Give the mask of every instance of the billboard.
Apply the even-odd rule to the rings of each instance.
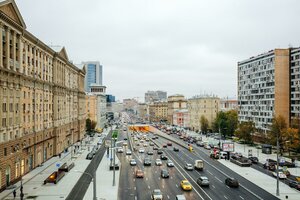
[[[229,152],[233,152],[234,150],[234,143],[232,142],[224,142],[223,141],[222,146],[223,151]]]

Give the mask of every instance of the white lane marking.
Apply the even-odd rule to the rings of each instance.
[[[216,188],[214,187],[216,186],[212,185],[213,188]]]
[[[220,182],[222,182],[219,178],[215,176],[216,179]]]
[[[239,196],[240,198],[244,200],[245,199],[241,196]]]
[[[170,199],[169,195],[167,195],[167,198]]]
[[[210,196],[201,188],[189,174],[181,167],[177,161],[175,161],[174,157],[173,157],[167,152],[164,153],[168,154],[168,156],[172,158],[177,165],[187,174],[190,178],[202,191],[210,200],[212,200]],[[180,174],[186,179],[187,179],[179,169],[175,166],[175,167]],[[202,196],[201,196],[197,190],[194,190],[198,195],[200,198],[204,200]]]
[[[230,187],[226,185],[227,188],[230,189]]]
[[[212,175],[214,174],[209,171],[210,170],[205,170],[211,175]]]
[[[146,178],[146,181],[148,181],[148,178]]]
[[[164,185],[162,185],[162,188],[164,188]]]
[[[173,179],[172,175],[171,178],[172,179]]]
[[[224,198],[227,199],[229,199],[225,196],[224,194]]]
[[[134,190],[136,190],[136,187],[134,187]]]
[[[135,196],[135,200],[137,200],[137,196]]]
[[[150,189],[150,186],[148,186],[148,189]]]
[[[177,189],[178,187],[178,185],[176,184]]]
[[[135,179],[132,180],[135,182]]]

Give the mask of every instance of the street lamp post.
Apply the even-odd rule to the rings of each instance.
[[[277,137],[277,152],[276,150],[277,158],[277,170],[276,168],[277,172],[277,185],[276,192],[276,196],[279,196],[279,135],[278,131],[276,135]]]
[[[96,188],[96,170],[94,170],[93,175],[93,176],[89,173],[80,171],[78,170],[74,170],[74,172],[76,172],[80,173],[85,174],[91,177],[93,181],[93,200],[97,200],[97,196],[96,198],[97,195]]]

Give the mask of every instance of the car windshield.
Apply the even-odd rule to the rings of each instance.
[[[182,183],[184,184],[182,185],[188,185],[186,186],[190,185],[190,183],[186,181]]]
[[[154,191],[153,194],[156,195],[161,195],[161,192],[159,191]]]

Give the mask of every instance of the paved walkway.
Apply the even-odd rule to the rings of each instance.
[[[109,169],[110,163],[110,159],[111,155],[109,150],[109,156],[105,153],[100,164],[99,165],[96,172],[96,183],[97,181],[96,188],[97,194],[96,196],[98,200],[117,200],[118,198],[119,179],[121,167],[121,164],[117,156],[116,157],[115,162],[119,164],[120,169],[115,171],[115,186],[113,186],[113,171]],[[93,198],[93,182],[91,182],[87,191],[84,197],[84,200],[92,200]]]
[[[72,157],[70,152],[62,154],[61,158],[57,157],[54,157],[45,162],[42,167],[38,167],[27,174],[22,178],[23,182],[23,190],[25,195],[25,199],[30,196],[34,196],[38,199],[45,200],[65,199],[76,183],[82,174],[80,172],[85,170],[90,162],[90,160],[86,160],[85,158],[92,146],[97,145],[97,143],[100,139],[100,137],[95,136],[94,139],[85,138],[83,144],[76,153]],[[74,167],[70,172],[67,172],[63,178],[56,184],[49,184],[43,185],[43,182],[50,174],[58,169],[57,164],[61,165],[66,162],[68,163],[72,162],[76,163]],[[12,193],[14,189],[7,189],[0,194],[0,200],[7,200],[14,199]],[[19,197],[20,193],[20,181],[14,185],[19,189],[16,189],[17,193],[17,197]],[[102,134],[107,136],[108,130]],[[90,142],[86,145],[84,145],[86,141]],[[17,199],[21,198],[16,198]]]

